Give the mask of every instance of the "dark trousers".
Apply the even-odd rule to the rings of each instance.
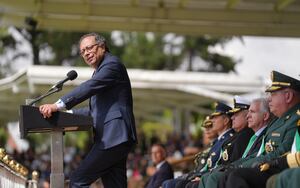
[[[198,188],[199,186],[199,181],[192,181],[194,182],[190,182],[186,184],[185,188]]]
[[[101,177],[103,184],[105,188],[127,188],[126,165],[127,156],[133,145],[132,143],[127,142],[108,149],[100,149],[97,143],[94,144],[91,149],[87,155],[80,164],[78,168],[71,174],[70,181],[70,188],[87,188],[96,180]]]
[[[225,187],[232,188],[254,188],[252,187],[259,188],[264,188],[266,187],[266,183],[269,177],[276,173],[280,172],[279,171],[275,169],[271,169],[267,171],[263,172],[262,172],[257,168],[241,168],[239,169],[233,170],[230,173],[225,175],[225,178],[227,175],[227,179]],[[219,183],[219,188],[224,186],[225,185],[221,186],[220,185]],[[224,180],[223,178],[223,184]]]

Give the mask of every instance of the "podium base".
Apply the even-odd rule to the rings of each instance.
[[[50,176],[50,188],[64,188],[64,174],[62,173],[54,173],[56,174],[51,173]]]

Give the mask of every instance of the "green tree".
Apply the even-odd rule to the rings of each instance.
[[[198,37],[185,36],[185,37],[183,45],[183,49],[182,54],[184,58],[185,55],[188,59],[188,71],[193,71],[193,68],[194,58],[198,56],[208,63],[206,64],[208,65],[206,69],[200,69],[197,71],[216,72],[227,72],[234,71],[235,73],[235,64],[238,62],[231,57],[226,55],[222,55],[214,52],[210,52],[209,48],[219,44],[223,45],[232,39],[232,37],[211,37],[207,35]]]
[[[131,33],[123,32],[122,35],[123,45],[124,51],[121,58],[129,68],[137,68],[157,70],[167,69],[167,64],[168,54],[164,53],[164,49],[165,43],[163,39],[164,35],[159,34],[155,34],[137,33],[135,32]]]
[[[10,74],[12,74],[12,68],[14,63],[18,58],[27,56],[28,54],[25,53],[17,49],[17,46],[19,42],[12,36],[7,27],[0,27],[0,78],[4,77]]]

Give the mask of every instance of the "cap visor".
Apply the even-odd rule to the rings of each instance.
[[[267,92],[272,92],[282,89],[282,87],[280,86],[272,86],[268,88],[264,91]]]

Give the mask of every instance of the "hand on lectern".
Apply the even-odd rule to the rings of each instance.
[[[39,111],[42,113],[44,118],[49,118],[51,117],[53,112],[57,112],[58,110],[58,108],[56,104],[43,104],[45,105],[41,105],[39,108]]]

